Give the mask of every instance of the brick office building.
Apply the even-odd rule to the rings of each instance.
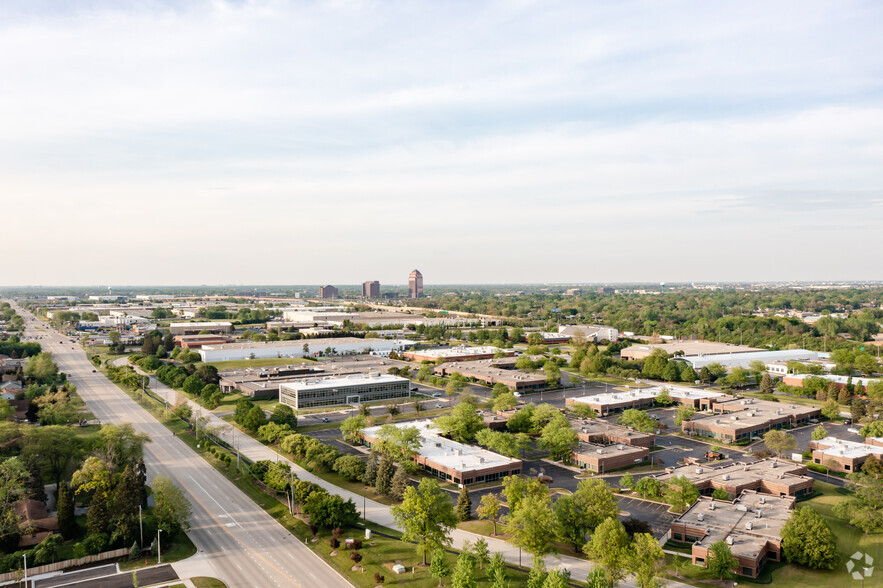
[[[604,445],[623,444],[638,447],[652,448],[655,444],[655,434],[645,433],[623,426],[596,419],[583,419],[575,418],[570,420],[571,426],[577,433],[580,441]]]
[[[795,427],[807,424],[813,419],[820,417],[821,409],[816,407],[764,401],[752,399],[735,399],[713,402],[712,409],[715,414],[708,416],[696,416],[682,423],[682,431],[691,435],[718,439],[726,443],[732,443],[762,436],[765,432],[786,427]]]
[[[594,443],[587,443],[581,441],[573,452],[571,458],[574,464],[581,468],[597,473],[602,473],[648,463],[650,451],[647,447],[632,446],[624,444],[605,445]]]
[[[813,478],[806,475],[807,466],[779,459],[767,459],[752,463],[737,462],[716,467],[690,465],[667,468],[665,473],[654,476],[659,481],[667,483],[678,477],[685,477],[698,488],[703,495],[710,495],[716,488],[725,491],[733,498],[741,495],[744,490],[751,490],[776,496],[792,496],[798,498],[813,493]]]
[[[706,568],[710,546],[719,541],[726,541],[739,564],[732,570],[741,575],[756,578],[767,561],[782,561],[781,530],[791,515],[796,499],[792,497],[776,497],[745,489],[732,503],[703,496],[672,523],[670,533],[673,540],[692,544],[692,564]]]
[[[809,447],[812,451],[812,457],[813,463],[827,467],[834,471],[849,473],[853,473],[860,470],[862,465],[869,457],[873,456],[877,459],[883,459],[883,446],[874,444],[854,442],[831,437],[827,437],[820,440],[810,440]]]

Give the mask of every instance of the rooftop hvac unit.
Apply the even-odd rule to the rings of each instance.
[[[732,536],[727,536],[726,539],[727,546],[728,545],[732,546],[734,542],[734,540]]]
[[[700,521],[704,521],[704,514],[702,513],[698,513],[697,516],[698,520]]]
[[[730,475],[728,474],[724,474],[723,476],[723,480],[726,481],[730,480]]]
[[[758,509],[758,510],[754,511],[756,512],[756,518],[762,518],[762,511]]]
[[[443,445],[439,442],[436,442],[435,445],[437,448],[441,448],[442,446]]]
[[[598,454],[602,454],[604,453],[603,449],[598,449],[597,452]]]
[[[776,461],[772,461],[771,464],[771,468],[775,468],[777,467],[777,463]]]
[[[700,467],[697,467],[696,472],[696,474],[702,474],[704,470]]]
[[[747,521],[745,524],[745,529],[748,530],[752,530],[753,526],[753,522],[751,521]]]
[[[709,506],[710,510],[713,511],[715,510],[715,502],[712,501]]]
[[[760,504],[765,504],[765,497],[761,496],[759,500]]]
[[[732,416],[731,419],[732,421],[736,421],[740,418],[737,416]]]
[[[479,457],[479,463],[485,463],[485,458],[483,457]]]
[[[617,449],[621,451],[624,449],[624,446],[621,444],[617,446]]]
[[[747,512],[747,510],[748,510],[746,506],[741,504],[738,504],[736,507],[737,510],[741,512]]]

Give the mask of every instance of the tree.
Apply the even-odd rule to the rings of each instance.
[[[657,576],[661,569],[665,556],[657,540],[650,533],[638,533],[634,536],[629,558],[628,569],[634,574],[638,588],[657,588],[662,585]]]
[[[812,431],[811,436],[812,440],[819,440],[823,439],[828,436],[828,432],[823,425],[819,425]]]
[[[492,588],[508,588],[509,584],[505,561],[501,552],[495,552],[490,559],[487,576],[492,583]]]
[[[441,587],[443,578],[448,577],[451,572],[447,559],[447,554],[445,550],[441,548],[433,549],[431,560],[430,571],[431,575],[439,580],[438,586]]]
[[[569,496],[565,495],[558,498],[555,504],[554,511],[556,522],[556,531],[559,538],[573,546],[574,551],[578,551],[585,543],[585,537],[606,519],[612,517],[616,517],[619,510],[618,503],[612,491],[603,479],[580,480],[575,492]]]
[[[377,441],[376,445],[381,453],[399,461],[405,468],[412,467],[412,458],[420,448],[421,444],[421,437],[419,432],[416,427],[412,426],[404,427],[399,427],[389,424],[383,425],[377,435]]]
[[[620,480],[620,487],[629,488],[633,487],[635,483],[633,478],[631,474],[625,473]]]
[[[482,496],[480,503],[477,509],[477,514],[480,519],[492,522],[493,528],[493,535],[496,535],[497,525],[501,504],[499,499],[496,494],[489,493]]]
[[[320,492],[314,492],[307,499],[303,505],[302,511],[309,516],[311,524],[323,528],[345,528],[353,526],[358,522],[360,517],[355,504],[351,499],[345,500],[341,496]]]
[[[665,494],[665,501],[672,505],[675,510],[683,512],[698,499],[700,493],[696,486],[690,480],[684,476],[680,476],[672,479],[668,482],[668,488]]]
[[[715,488],[712,492],[711,496],[718,500],[731,500],[731,497],[729,493],[721,488]]]
[[[418,488],[408,486],[401,506],[391,508],[394,519],[402,530],[402,540],[417,542],[418,552],[423,558],[423,565],[426,565],[426,556],[435,549],[442,548],[451,543],[450,532],[458,522],[450,500],[435,480],[425,478],[420,481]]]
[[[718,541],[709,546],[709,551],[707,561],[707,566],[710,572],[721,580],[736,576],[732,570],[737,569],[739,565],[738,560],[732,552],[729,545],[724,541]]]
[[[683,422],[690,420],[696,411],[693,407],[686,405],[681,405],[676,409],[676,413],[674,423],[677,426],[682,426]]]
[[[347,442],[355,444],[361,441],[361,433],[367,425],[367,419],[363,416],[357,415],[346,419],[341,423],[340,430],[344,438]]]
[[[788,560],[813,569],[833,569],[839,564],[840,560],[836,545],[836,539],[828,524],[820,514],[811,508],[803,507],[793,511],[792,515],[782,528],[782,546],[784,553]]]
[[[590,406],[586,404],[580,403],[575,403],[569,409],[577,416],[581,418],[588,419],[593,419],[598,417],[597,412]]]
[[[529,573],[527,584],[527,588],[542,588],[547,576],[547,571],[542,558],[534,558],[533,565]]]
[[[585,553],[600,563],[605,572],[608,586],[616,586],[625,576],[629,560],[628,537],[624,527],[617,518],[609,518],[599,525],[591,539],[583,548]]]
[[[246,429],[251,432],[255,432],[259,428],[267,423],[267,419],[263,410],[258,405],[253,405],[249,410],[241,424]]]
[[[157,527],[170,535],[174,535],[181,531],[187,531],[190,527],[189,519],[192,515],[191,505],[181,489],[176,486],[168,476],[158,475],[154,478],[152,486],[155,503],[154,511]]]
[[[507,387],[507,392],[498,395],[494,398],[493,405],[493,411],[505,411],[510,410],[518,404],[518,401],[514,394],[510,393]]]
[[[482,537],[478,539],[472,547],[471,552],[477,562],[479,569],[483,570],[485,565],[490,562],[490,555],[487,541]]]
[[[657,499],[661,497],[664,490],[663,483],[653,477],[644,477],[639,480],[635,486],[634,490],[643,498],[648,499]]]
[[[573,449],[578,443],[579,439],[577,433],[572,429],[568,420],[562,415],[559,412],[554,419],[543,427],[540,437],[539,444],[542,447],[549,450],[554,458],[559,459],[567,459],[572,455]]]
[[[515,475],[504,477],[502,492],[506,499],[506,503],[510,512],[514,512],[518,510],[523,499],[528,496],[533,496],[537,497],[548,496],[548,488],[536,479],[525,479]]]
[[[513,543],[530,553],[536,558],[541,558],[552,551],[551,541],[555,534],[556,526],[555,519],[548,494],[528,495],[521,499],[518,508],[510,513],[506,519],[506,524],[513,536]]]
[[[510,393],[509,387],[502,383],[498,381],[493,387],[491,391],[491,395],[492,399],[497,399],[499,396]]]
[[[113,541],[119,540],[125,544],[135,539],[137,535],[139,522],[138,517],[139,507],[141,503],[141,489],[137,475],[131,466],[127,465],[119,479],[114,490],[113,501],[112,524],[113,528],[111,535]]]
[[[553,570],[548,573],[542,585],[542,588],[567,588],[567,581],[570,576],[561,570]]]
[[[643,411],[635,409],[626,409],[618,419],[617,423],[622,425],[631,427],[639,431],[647,433],[652,433],[656,431],[658,425],[656,421],[651,418]]]
[[[867,465],[867,460],[861,471],[849,475],[850,483],[848,487],[854,494],[834,506],[834,514],[839,517],[845,519],[852,525],[867,533],[875,533],[883,531],[883,481],[878,474],[872,472],[876,467]]]
[[[586,581],[586,588],[608,588],[609,585],[607,579],[605,571],[599,567],[593,567],[588,573]]]
[[[11,505],[24,495],[28,474],[27,469],[19,457],[13,457],[0,462],[0,549],[7,553],[14,553],[20,538],[20,532],[18,524],[18,519]]]
[[[73,473],[72,485],[76,487],[76,494],[91,493],[92,497],[87,515],[87,527],[90,534],[106,534],[110,524],[109,508],[111,483],[111,473],[106,463],[96,457],[88,457],[80,469]]]
[[[868,437],[883,437],[883,420],[877,420],[869,423],[863,426],[859,431],[860,436],[867,438]]]
[[[547,388],[558,387],[561,375],[560,368],[555,360],[549,359],[543,364],[543,370],[545,375]]]
[[[852,419],[854,422],[858,422],[864,417],[866,412],[866,408],[864,402],[860,399],[853,399],[850,406]]]
[[[795,449],[797,446],[797,441],[794,436],[786,432],[773,429],[763,435],[764,442],[767,448],[776,453],[781,457],[782,453]]]
[[[836,398],[829,398],[825,403],[821,409],[822,415],[829,419],[834,419],[839,417],[840,409],[840,405]]]
[[[516,437],[511,434],[486,428],[479,431],[476,436],[476,443],[491,450],[506,456],[516,458],[519,454],[519,449]]]
[[[462,551],[458,556],[454,571],[452,578],[452,588],[476,588],[475,571],[475,559],[468,551]]]
[[[772,377],[768,373],[764,373],[761,379],[760,384],[760,391],[765,394],[769,394],[773,393],[774,389],[774,385]]]
[[[391,484],[394,473],[394,464],[389,455],[385,454],[381,457],[376,476],[375,488],[377,492],[384,495],[388,495],[391,490]]]
[[[58,377],[58,368],[48,352],[42,352],[35,356],[30,358],[24,369],[24,375],[39,385],[50,385],[56,382]]]
[[[460,521],[467,521],[472,519],[472,502],[465,484],[464,484],[460,490],[457,504],[455,510],[457,516]]]
[[[404,493],[408,486],[408,478],[407,473],[404,467],[399,466],[396,470],[391,483],[390,496],[400,501],[404,498]]]
[[[348,480],[353,481],[362,480],[364,476],[366,467],[365,462],[357,456],[351,455],[338,457],[334,462],[333,470]]]
[[[450,416],[443,416],[436,419],[434,423],[437,428],[441,431],[443,435],[448,436],[452,439],[461,443],[469,443],[473,442],[477,433],[485,427],[482,417],[476,413],[476,407],[474,403],[471,399],[464,399],[455,407]]]
[[[28,472],[28,476],[25,488],[25,498],[41,501],[45,502],[47,497],[44,489],[42,472],[37,454],[29,453],[24,458],[25,466]]]
[[[375,486],[377,473],[377,463],[375,453],[371,450],[367,461],[364,475],[362,479],[363,483],[368,486]]]
[[[670,394],[669,388],[663,386],[662,388],[654,400],[655,404],[661,406],[671,406],[674,402]]]
[[[74,512],[74,506],[70,488],[66,481],[62,481],[58,488],[57,507],[57,515],[59,530],[65,539],[72,539],[75,535],[77,530]]]
[[[192,374],[185,379],[183,385],[183,389],[185,393],[191,396],[198,396],[205,384],[196,374]]]

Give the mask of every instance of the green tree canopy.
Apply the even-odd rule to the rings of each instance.
[[[418,553],[422,555],[424,566],[428,554],[436,549],[443,548],[451,543],[450,532],[457,522],[451,501],[435,480],[423,478],[417,488],[409,486],[406,491],[401,505],[391,509],[394,519],[402,530],[402,538],[406,541],[413,541],[417,543]]]

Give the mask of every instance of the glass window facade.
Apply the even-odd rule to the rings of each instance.
[[[361,383],[348,385],[345,381],[329,383],[328,387],[291,388],[284,386],[280,386],[280,402],[298,410],[321,407],[345,406],[351,404],[352,396],[357,396],[360,403],[410,397],[409,380],[402,379],[395,381],[379,381],[375,383]]]

